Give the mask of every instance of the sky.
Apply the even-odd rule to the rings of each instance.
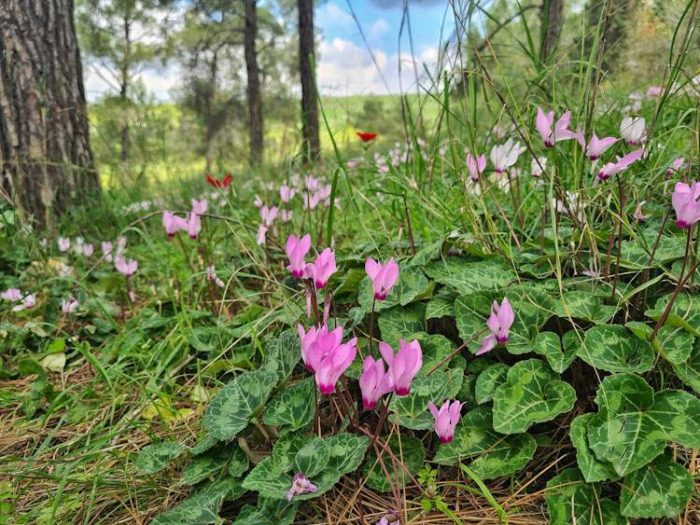
[[[405,27],[399,43],[404,0],[327,0],[316,8],[315,22],[320,42],[317,72],[319,88],[323,96],[367,94],[383,94],[415,91],[416,85],[407,31]],[[448,0],[409,0],[409,12],[413,42],[413,49],[420,80],[425,81],[424,64],[432,71],[437,61],[440,42],[447,40],[453,28],[448,15],[446,28],[442,28]],[[145,69],[138,75],[149,91],[160,101],[171,100],[172,90],[178,86],[180,73],[175,65],[170,67]],[[110,89],[91,65],[86,70],[86,90],[89,99],[94,100]],[[363,40],[358,24],[364,33],[368,46]],[[357,18],[357,22],[352,18],[351,7]],[[399,61],[403,72],[399,79]]]

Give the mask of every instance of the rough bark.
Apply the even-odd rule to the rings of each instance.
[[[543,0],[541,10],[542,32],[542,41],[541,56],[543,61],[547,61],[552,55],[559,37],[563,23],[564,9],[564,0]]]
[[[5,196],[13,200],[16,206],[39,225],[51,227],[54,219],[76,203],[83,203],[88,195],[100,188],[91,153],[81,64],[73,17],[73,0],[1,0],[0,5],[0,185]]]
[[[260,76],[256,47],[257,29],[257,0],[244,0],[245,6],[244,49],[247,75],[247,93],[249,140],[249,160],[251,166],[258,166],[263,160],[263,121]]]
[[[313,0],[298,0],[299,34],[299,64],[302,94],[301,105],[302,133],[302,154],[305,161],[315,161],[320,155],[319,116],[314,67],[315,47],[313,13]]]

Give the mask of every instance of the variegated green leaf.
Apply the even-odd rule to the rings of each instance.
[[[644,372],[652,369],[655,357],[655,352],[649,343],[636,337],[623,326],[615,325],[601,325],[590,328],[586,333],[583,343],[578,349],[577,355],[584,361],[595,368],[611,372]]]

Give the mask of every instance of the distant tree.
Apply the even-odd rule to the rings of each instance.
[[[639,0],[588,0],[586,7],[586,13],[588,29],[585,41],[586,56],[588,56],[594,44],[601,46],[599,51],[602,55],[601,65],[604,70],[610,72],[614,71],[616,63],[625,42],[628,22],[633,19],[636,11],[643,3]],[[597,33],[600,27],[600,34]]]
[[[52,228],[55,218],[100,188],[91,152],[80,56],[73,17],[73,0],[2,0],[0,11],[0,185],[4,193],[41,226]]]
[[[164,31],[167,25],[171,0],[78,0],[78,25],[82,44],[86,52],[87,58],[95,73],[116,92],[122,108],[120,138],[120,153],[122,162],[128,171],[130,155],[130,122],[133,118],[133,100],[131,92],[135,78],[143,68],[166,56],[168,47]]]
[[[315,75],[315,47],[313,13],[314,7],[314,0],[298,0],[299,62],[299,69],[301,88],[302,154],[305,161],[313,161],[319,158],[320,152],[319,117]]]
[[[257,37],[257,0],[243,0],[245,5],[244,44],[244,49],[247,77],[248,130],[249,134],[249,163],[254,166],[260,164],[263,158],[264,143],[263,138],[263,122],[262,101],[260,81],[260,73],[256,41]]]
[[[558,40],[562,28],[564,16],[564,0],[543,0],[541,8],[541,49],[540,53],[542,61],[547,61],[552,55]]]

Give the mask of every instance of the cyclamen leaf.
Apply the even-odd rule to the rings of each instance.
[[[358,301],[364,312],[371,312],[373,303],[375,312],[383,311],[397,305],[405,306],[414,301],[431,295],[434,283],[430,282],[420,270],[416,268],[402,268],[399,277],[398,281],[390,293],[384,301],[374,301],[374,295],[372,283],[368,277],[364,278],[359,286]]]
[[[453,257],[445,260],[433,262],[425,268],[425,272],[433,279],[439,283],[454,288],[459,294],[467,294],[483,290],[491,290],[501,288],[518,279],[511,268],[499,261],[493,260],[486,260],[473,262],[463,259]]]
[[[313,419],[315,408],[315,395],[314,397],[315,384],[313,378],[308,378],[302,382],[287,388],[277,393],[268,404],[263,420],[266,425],[275,426],[284,426],[286,431],[293,431],[302,428],[310,423]]]
[[[667,441],[675,441],[687,447],[694,448],[700,446],[700,400],[689,393],[671,390],[662,392],[655,395],[652,388],[640,377],[632,374],[616,374],[603,380],[595,399],[600,411],[588,420],[588,442],[597,459],[609,462],[620,476],[624,476],[644,466],[663,453]]]
[[[680,515],[695,491],[693,479],[686,469],[672,460],[667,454],[659,457],[647,466],[632,473],[624,478],[620,499],[621,512],[625,516],[633,518],[659,518],[666,517],[671,518]]]
[[[537,359],[530,359],[519,362],[512,366],[508,372],[506,383],[498,387],[493,397],[493,413],[494,429],[500,433],[511,434],[523,432],[536,423],[550,421],[560,414],[572,410],[576,397],[574,389],[567,383],[558,379],[558,375],[550,370],[543,362]]]
[[[482,404],[491,400],[496,389],[502,384],[506,382],[509,367],[502,363],[498,363],[489,367],[479,374],[476,380],[475,389],[475,395],[477,403]]]
[[[527,433],[510,436],[501,435],[491,429],[492,413],[490,408],[483,406],[470,411],[463,416],[457,426],[454,439],[450,444],[440,445],[433,461],[438,464],[453,465],[458,462],[470,462],[469,466],[481,479],[486,480],[509,475],[519,471],[531,460],[537,447],[535,439]]]
[[[561,340],[558,335],[552,332],[541,332],[537,334],[532,350],[536,353],[546,358],[549,365],[556,372],[561,374],[567,369],[576,358],[577,350],[580,344],[578,335],[574,330],[566,332]]]
[[[277,383],[279,384],[287,379],[301,358],[301,351],[299,337],[295,330],[286,330],[277,337],[269,341],[266,346],[266,354],[262,364],[261,369],[273,372],[277,375]]]
[[[388,310],[382,313],[378,320],[378,323],[383,341],[395,348],[398,347],[400,339],[410,340],[414,334],[425,331],[425,305],[421,304],[413,304],[406,307],[399,306]]]
[[[573,467],[563,471],[548,482],[545,497],[549,514],[549,525],[569,525],[576,523],[591,525],[627,525],[628,521],[620,513],[618,504],[606,498],[600,498],[600,488],[594,484],[588,484],[584,482],[579,471]]]
[[[342,474],[347,474],[356,470],[359,466],[364,458],[366,450],[369,445],[369,439],[364,436],[359,436],[347,433],[342,433],[324,439],[329,447],[330,455],[328,465],[329,468],[336,470]]]
[[[612,306],[603,305],[601,297],[582,290],[573,290],[564,293],[558,302],[556,303],[555,310],[558,316],[564,318],[582,319],[596,323],[602,323],[606,322],[615,314],[616,308]]]
[[[700,339],[696,339],[695,343],[692,348],[691,354],[685,362],[678,364],[673,364],[673,369],[681,380],[687,385],[700,395]]]
[[[210,483],[195,492],[175,507],[153,519],[153,525],[206,525],[220,522],[219,512],[224,501],[231,501],[239,498],[245,492],[238,480],[228,478]]]
[[[655,353],[648,341],[643,341],[632,335],[625,327],[617,325],[602,325],[593,327],[586,332],[583,344],[578,350],[578,356],[587,363],[595,368],[611,372],[644,372],[652,369],[655,357]]]
[[[245,372],[226,385],[210,402],[205,413],[203,422],[206,429],[213,437],[223,441],[232,439],[247,426],[252,415],[262,408],[277,383],[278,376],[276,372],[262,368],[252,372]]]
[[[577,459],[578,467],[586,482],[590,483],[600,481],[620,479],[612,466],[605,461],[599,461],[589,447],[587,435],[588,423],[595,415],[590,413],[580,415],[573,420],[570,426],[570,438],[577,451],[576,455]]]
[[[301,448],[297,453],[295,457],[295,471],[304,474],[308,479],[320,473],[325,468],[329,461],[330,457],[330,448],[325,440],[317,437],[314,437]]]
[[[152,474],[160,471],[166,468],[170,462],[182,454],[187,448],[175,442],[167,441],[146,446],[140,451],[136,459],[136,465],[144,474]]]

